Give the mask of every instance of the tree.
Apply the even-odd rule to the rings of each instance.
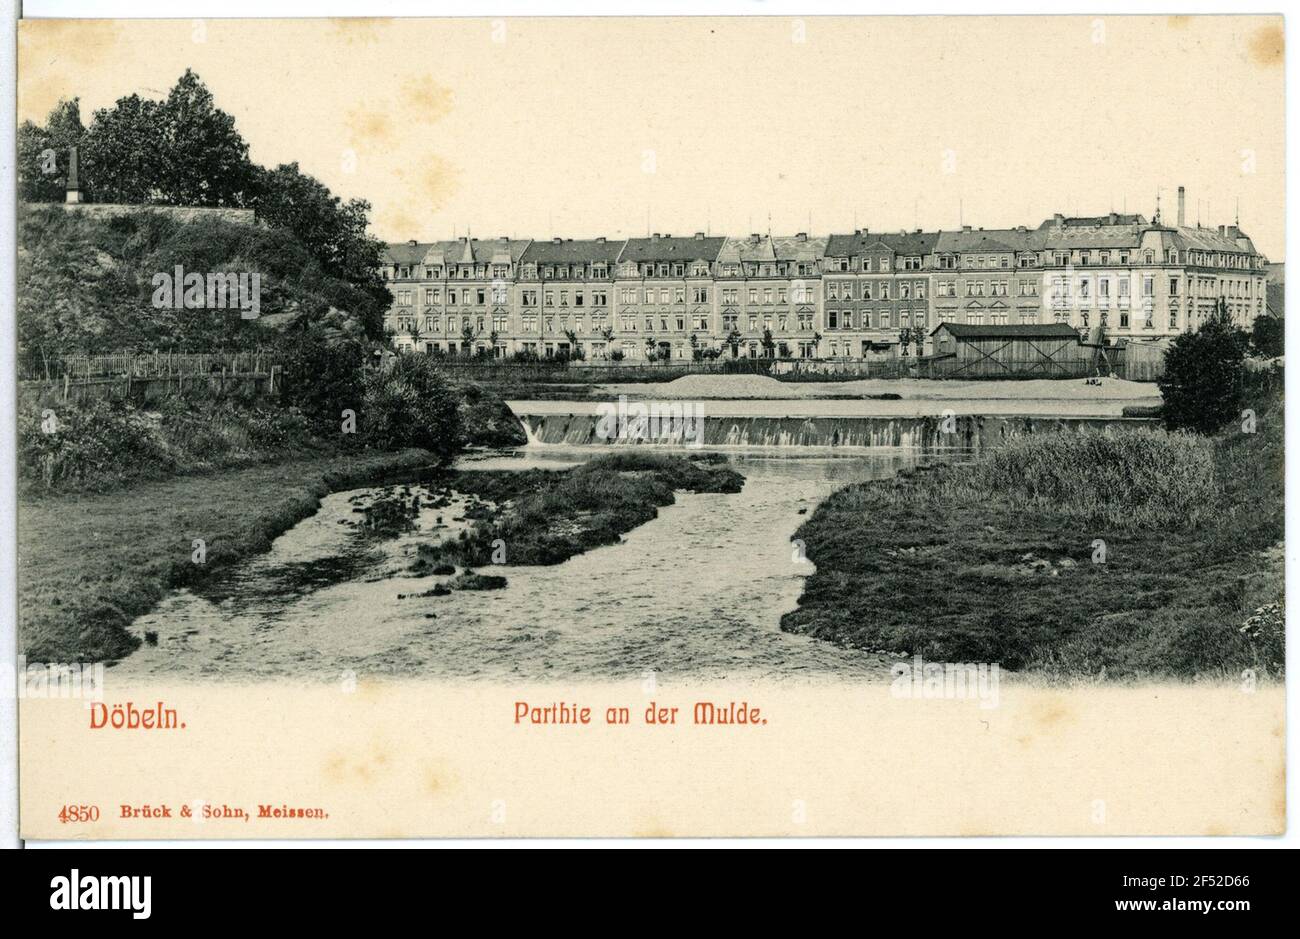
[[[738,349],[743,338],[739,330],[733,327],[727,335],[725,341],[731,348],[733,359],[738,357]]]
[[[187,70],[162,101],[133,94],[119,99],[113,106],[96,111],[88,129],[82,126],[78,99],[64,100],[51,111],[43,127],[27,120],[19,129],[17,139],[20,199],[35,202],[63,202],[69,148],[79,146],[80,182],[89,200],[122,204],[235,207],[252,207],[265,224],[292,232],[318,262],[325,273],[358,288],[345,302],[361,321],[369,337],[382,336],[383,316],[393,299],[380,274],[383,244],[368,234],[370,204],[363,199],[342,200],[292,162],[269,170],[249,162],[247,145],[235,125],[234,117],[216,107],[211,93],[196,73]]]
[[[571,354],[575,359],[582,359],[584,355],[577,332],[566,328],[563,333],[570,344]]]
[[[248,158],[248,148],[230,115],[215,107],[211,93],[196,74],[187,69],[163,101],[148,100],[135,94],[119,99],[113,107],[98,110],[84,138],[85,173],[93,199],[103,202],[195,206],[243,206],[250,200],[254,181],[253,167]]]
[[[18,129],[16,137],[17,151],[18,197],[22,202],[63,202],[65,196],[70,147],[81,145],[86,130],[81,121],[78,97],[70,100],[61,100],[50,112],[43,127],[27,119]]]
[[[1269,314],[1262,314],[1254,320],[1251,333],[1251,345],[1257,354],[1270,358],[1284,355],[1285,349],[1283,319]]]
[[[775,354],[775,342],[770,328],[764,328],[762,336],[761,343],[764,353],[764,358],[773,358]]]
[[[467,354],[471,352],[474,343],[480,332],[467,320],[461,330],[461,343],[462,351]]]
[[[382,330],[383,313],[391,306],[393,298],[380,274],[383,244],[368,234],[370,203],[356,198],[344,202],[316,179],[300,171],[297,163],[282,164],[272,170],[256,167],[251,203],[261,221],[293,232],[319,262],[326,273],[356,285],[366,297],[357,312],[367,327],[368,335],[379,336]]]
[[[1214,433],[1241,415],[1245,398],[1245,371],[1244,356],[1247,344],[1246,334],[1233,325],[1221,300],[1220,309],[1197,331],[1181,334],[1174,339],[1165,355],[1164,375],[1157,381],[1165,401],[1161,412],[1170,430],[1186,429],[1205,434]]]

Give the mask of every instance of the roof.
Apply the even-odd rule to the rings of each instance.
[[[1235,226],[1223,226],[1222,229],[1206,228],[1195,226],[1183,226],[1170,229],[1175,245],[1185,250],[1196,250],[1213,251],[1238,254],[1243,252],[1254,253],[1254,248],[1248,237]],[[1238,243],[1238,238],[1245,239],[1247,246]]]
[[[403,242],[386,244],[384,252],[385,259],[396,265],[439,264],[512,263],[517,262],[531,241],[524,239],[510,239],[504,238],[489,240],[462,237],[458,240],[431,242]]]
[[[665,235],[643,238],[628,239],[618,261],[648,262],[705,260],[711,263],[715,261],[726,239],[722,237],[710,237],[699,234],[692,237],[676,237]]]
[[[940,232],[874,232],[863,230],[850,234],[830,235],[825,253],[829,257],[841,257],[854,256],[884,247],[899,255],[914,256],[929,254],[934,250],[940,236]]]
[[[1141,244],[1144,232],[1151,227],[1141,216],[1114,216],[1101,218],[1048,220],[1041,224],[1035,233],[1039,248],[1048,250],[1137,248]]]
[[[1009,253],[1038,250],[1039,246],[1036,232],[1021,228],[1022,229],[1000,229],[986,230],[982,229],[940,232],[934,251],[940,253]]]
[[[752,236],[748,238],[725,238],[717,257],[719,262],[816,261],[826,254],[827,237],[810,237],[806,235],[780,236]]]
[[[931,336],[940,329],[945,328],[955,337],[964,339],[987,338],[1054,338],[1058,339],[1071,338],[1078,339],[1079,333],[1074,327],[1064,323],[1037,324],[982,325],[941,322],[930,332]]]
[[[565,239],[559,240],[554,239],[547,241],[535,240],[529,243],[520,260],[524,264],[532,263],[541,264],[605,263],[613,265],[626,242],[622,240],[611,241],[603,239]]]

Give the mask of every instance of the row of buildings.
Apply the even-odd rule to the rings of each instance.
[[[942,322],[978,325],[1067,324],[1093,339],[1159,340],[1195,328],[1222,307],[1244,328],[1266,310],[1267,262],[1236,224],[1211,228],[1185,225],[1181,187],[1176,225],[1116,212],[1096,217],[1054,217],[1033,228],[895,232],[856,231],[851,234],[731,237],[658,234],[634,239],[473,239],[388,244],[383,273],[396,299],[385,320],[397,347],[444,354],[580,354],[589,359],[688,359],[709,349],[724,355],[859,358],[933,352],[931,332]]]

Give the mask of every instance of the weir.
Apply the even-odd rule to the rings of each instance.
[[[997,446],[1002,441],[1031,434],[1082,431],[1105,432],[1113,428],[1155,426],[1157,421],[1145,418],[1070,418],[967,415],[963,416],[878,417],[824,416],[815,417],[707,416],[699,418],[703,430],[687,434],[687,443],[710,447],[772,447],[893,448],[924,451],[955,450],[978,451]],[[637,446],[684,446],[679,428],[666,428],[674,437],[606,439],[601,434],[599,414],[556,414],[518,414],[531,444],[575,446],[600,445]]]

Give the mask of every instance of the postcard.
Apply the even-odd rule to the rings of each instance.
[[[32,840],[634,837],[1278,835],[1285,830],[1284,35],[1281,16],[752,16],[364,19],[20,20],[17,39],[17,654],[8,676],[18,703],[21,835]]]

